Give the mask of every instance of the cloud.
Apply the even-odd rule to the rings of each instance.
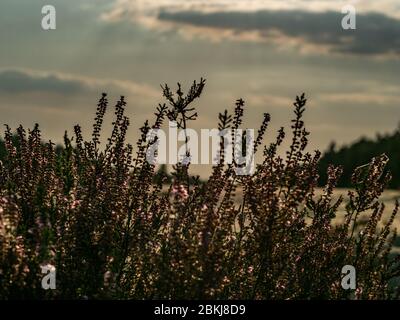
[[[112,20],[116,20],[135,17],[136,18],[146,16],[157,16],[159,12],[165,10],[177,12],[187,11],[212,12],[224,12],[228,11],[251,12],[265,10],[291,10],[315,12],[333,11],[340,12],[341,8],[349,4],[354,5],[359,13],[374,12],[400,18],[400,5],[398,0],[382,0],[378,1],[374,0],[288,0],[284,1],[280,0],[186,0],[115,0],[111,10],[104,14],[103,18]]]
[[[256,31],[261,39],[270,39],[283,37],[290,39],[298,39],[298,44],[302,42],[316,46],[327,47],[331,51],[339,53],[366,55],[400,54],[400,20],[376,13],[361,14],[357,15],[357,30],[343,30],[341,26],[343,14],[331,11],[327,12],[320,12],[294,11],[285,11],[227,12],[218,12],[206,13],[198,11],[183,11],[177,12],[161,11],[158,16],[159,20],[203,28],[214,28],[218,30],[232,30],[239,36],[247,33]]]
[[[356,92],[351,93],[343,93],[325,94],[319,95],[319,99],[322,103],[329,102],[327,103],[343,104],[360,105],[371,104],[376,105],[383,106],[387,105],[396,106],[400,105],[400,96],[396,96],[384,94],[374,93]]]
[[[269,42],[280,48],[295,48],[302,52],[353,54],[367,56],[382,56],[393,55],[397,56],[400,52],[400,4],[398,0],[352,0],[292,0],[288,1],[274,0],[180,0],[116,0],[112,9],[106,12],[101,16],[103,20],[112,21],[130,20],[157,31],[174,30],[189,39],[196,37],[206,38],[212,41],[220,41],[224,39],[243,41],[260,41]],[[357,30],[342,30],[341,23],[344,16],[341,12],[342,8],[349,4],[353,5],[357,11]]]
[[[0,69],[0,92],[8,94],[46,93],[48,94],[71,95],[83,95],[89,93],[97,93],[104,91],[120,95],[133,94],[143,97],[152,97],[159,96],[159,92],[149,85],[128,81],[101,79],[72,75],[61,73],[21,69]]]
[[[84,87],[80,81],[68,79],[63,79],[56,75],[52,74],[36,74],[19,70],[14,70],[10,69],[6,70],[0,71],[0,91],[10,93],[33,92],[41,91],[57,93],[70,94],[79,93],[84,91]]]

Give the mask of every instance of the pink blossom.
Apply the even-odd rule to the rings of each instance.
[[[184,185],[180,185],[178,186],[174,185],[172,189],[172,192],[175,196],[184,200],[186,200],[189,196],[188,192],[185,186]]]

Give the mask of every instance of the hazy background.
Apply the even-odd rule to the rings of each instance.
[[[128,102],[128,113],[134,126],[128,131],[132,142],[136,140],[138,127],[153,114],[155,108],[162,99],[159,85],[166,82],[173,85],[180,80],[186,89],[192,80],[206,77],[207,85],[203,98],[196,104],[200,117],[193,128],[216,128],[216,115],[225,108],[232,108],[236,99],[241,97],[247,102],[246,127],[257,128],[263,112],[271,112],[272,124],[269,139],[274,139],[276,129],[282,125],[288,125],[292,109],[291,101],[296,94],[306,92],[310,100],[306,116],[307,126],[311,133],[311,147],[324,150],[333,139],[341,145],[358,138],[393,131],[400,121],[400,63],[400,0],[327,1],[197,0],[67,0],[0,0],[0,120],[14,127],[21,124],[30,128],[37,121],[44,132],[44,137],[60,143],[65,129],[71,130],[74,124],[79,123],[86,129],[91,129],[91,123],[98,98],[103,91],[108,92],[112,102],[120,95],[125,95]],[[54,5],[57,11],[57,30],[44,32],[41,27],[41,7],[47,4]],[[353,3],[357,10],[357,30],[345,30],[341,29],[342,6]]]

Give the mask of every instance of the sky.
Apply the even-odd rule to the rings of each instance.
[[[232,110],[236,99],[243,98],[246,102],[245,127],[257,129],[264,112],[269,112],[273,118],[265,141],[273,141],[280,126],[289,126],[293,109],[292,100],[304,91],[309,100],[305,118],[307,128],[311,131],[310,148],[324,151],[332,140],[341,145],[349,143],[363,136],[369,137],[394,131],[400,123],[400,0],[325,1],[297,0],[156,0],[0,0],[0,123],[6,123],[15,128],[20,124],[31,128],[37,122],[43,130],[43,137],[60,143],[65,130],[72,132],[73,125],[80,123],[87,134],[90,130],[97,102],[103,92],[108,92],[112,104],[123,94],[128,102],[127,111],[132,124],[128,137],[133,143],[139,135],[137,130],[147,118],[151,118],[158,104],[163,102],[160,85],[168,82],[172,88],[179,81],[186,89],[194,79],[207,78],[204,96],[195,104],[200,118],[190,126],[195,129],[217,127],[217,114],[225,109]],[[56,9],[57,29],[45,31],[41,28],[42,6],[52,4]],[[342,30],[343,7],[350,4],[357,9],[357,30]]]

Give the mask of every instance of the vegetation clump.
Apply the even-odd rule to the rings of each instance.
[[[343,198],[333,199],[333,191],[342,172],[340,167],[329,166],[323,193],[317,196],[319,152],[310,153],[306,151],[309,135],[302,119],[306,103],[304,94],[295,98],[291,132],[291,145],[284,157],[278,150],[286,136],[284,129],[280,129],[274,142],[264,147],[263,138],[270,121],[270,114],[264,114],[255,142],[254,150],[263,152],[263,161],[258,164],[253,175],[241,176],[235,174],[234,165],[216,164],[206,182],[190,176],[190,164],[179,164],[173,167],[172,176],[163,177],[154,164],[146,162],[146,151],[156,140],[147,141],[146,136],[150,129],[160,128],[167,119],[176,120],[182,130],[186,130],[188,122],[195,121],[197,114],[192,105],[202,92],[205,81],[193,84],[186,95],[180,85],[175,93],[167,85],[162,88],[167,104],[159,105],[153,123],[146,121],[141,130],[135,153],[133,146],[126,142],[129,120],[124,114],[126,103],[124,96],[116,103],[113,130],[105,146],[101,147],[100,136],[104,117],[108,107],[107,97],[104,93],[98,103],[91,139],[85,140],[80,126],[75,126],[72,139],[65,134],[63,148],[57,150],[52,142],[43,143],[38,125],[27,132],[20,126],[15,136],[7,125],[5,133],[5,154],[0,166],[0,298],[5,299],[322,299],[378,299],[399,298],[400,290],[395,281],[400,275],[399,256],[395,256],[391,250],[395,235],[391,226],[398,210],[397,203],[389,221],[380,227],[384,206],[378,199],[391,177],[384,171],[388,160],[383,154],[353,173],[354,191],[350,191],[343,222],[333,223]],[[236,129],[242,126],[245,104],[243,100],[237,100],[232,114],[226,110],[219,115],[218,127]],[[344,265],[353,265],[357,272],[356,290],[344,290],[341,285],[341,271]],[[56,267],[56,290],[44,290],[41,286],[43,264]],[[358,223],[363,216],[369,217],[363,224]]]

